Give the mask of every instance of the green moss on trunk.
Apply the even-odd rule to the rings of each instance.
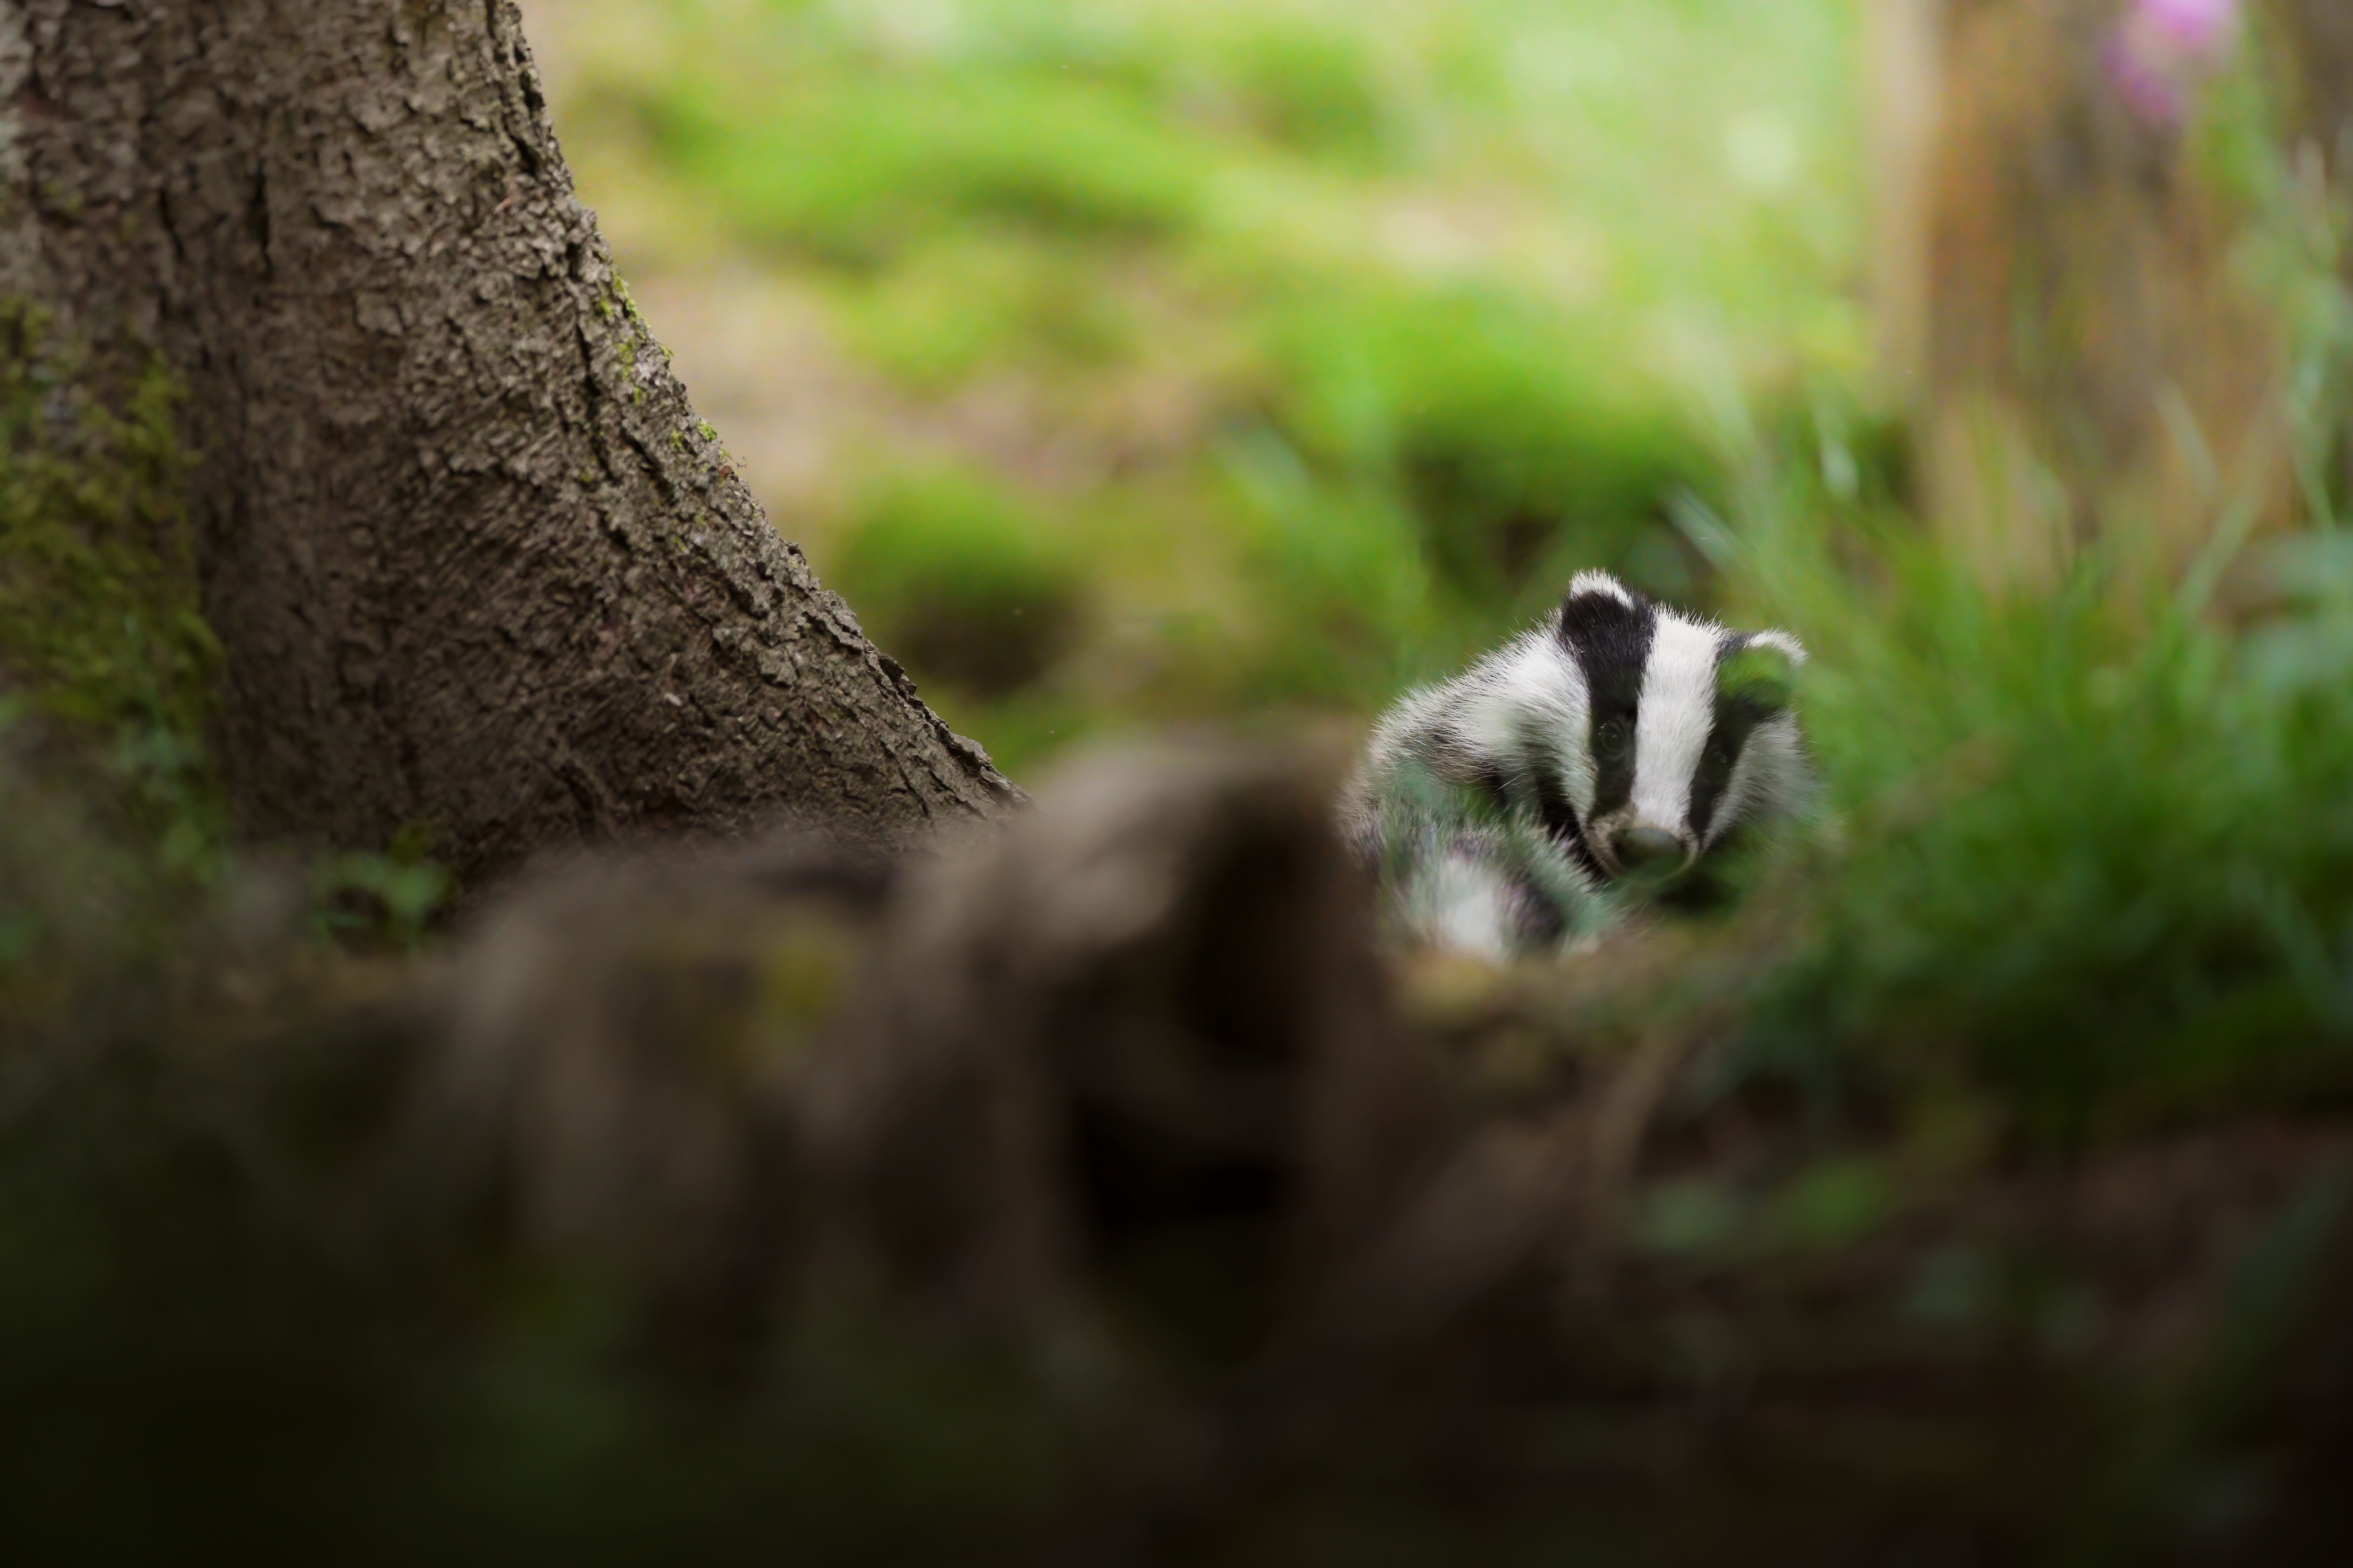
[[[223,837],[224,801],[205,739],[216,700],[219,647],[201,616],[181,483],[188,461],[174,431],[180,389],[158,363],[121,378],[104,375],[86,346],[67,342],[35,308],[0,300],[0,726],[16,730],[29,717],[43,733],[42,757],[90,780],[102,811],[174,874],[203,878],[215,867]]]

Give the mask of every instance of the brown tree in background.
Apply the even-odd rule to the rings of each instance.
[[[495,872],[545,845],[660,827],[734,830],[781,818],[884,849],[997,815],[1018,796],[976,746],[952,734],[765,519],[632,305],[562,160],[512,1],[0,0],[0,298],[28,303],[118,371],[157,361],[185,390],[190,517],[204,616],[225,650],[218,752],[239,832],[250,839],[371,847],[423,825],[460,873]]]
[[[2193,130],[2197,89],[2243,45],[2242,29],[2278,20],[2280,58],[2300,64],[2299,14],[2330,7],[2285,4],[2258,18],[2253,7],[2141,5],[2118,0],[1883,0],[1876,14],[1882,144],[1880,275],[1884,350],[1900,396],[1916,419],[1924,506],[1953,551],[1989,582],[2047,584],[2085,542],[2130,531],[2154,536],[2153,558],[2178,571],[2195,559],[2225,515],[2257,524],[2285,521],[2292,495],[2282,334],[2274,312],[2237,266],[2236,243],[2251,215],[2200,166]]]
[[[2295,78],[2292,86],[2296,128],[2327,161],[2331,173],[2342,180],[2353,157],[2353,9],[2336,0],[2273,0],[2273,11],[2294,59]]]

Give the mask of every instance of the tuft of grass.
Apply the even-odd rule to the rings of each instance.
[[[944,468],[902,476],[871,496],[857,524],[828,565],[828,575],[860,605],[881,646],[898,650],[919,680],[937,681],[966,696],[1001,697],[1039,679],[1071,642],[1082,615],[1083,574],[1066,548],[1017,494],[978,473]]]
[[[1288,300],[1274,327],[1283,370],[1279,416],[1303,449],[1335,472],[1376,482],[1401,500],[1421,536],[1410,554],[1427,562],[1462,604],[1531,612],[1565,581],[1558,556],[1624,566],[1675,489],[1704,479],[1713,465],[1685,422],[1594,372],[1592,348],[1572,326],[1525,299],[1494,290],[1417,291],[1366,288]],[[1688,598],[1694,575],[1653,568],[1642,587]]]
[[[1132,362],[1139,350],[1139,326],[1116,295],[1094,287],[1094,258],[1082,245],[1005,226],[973,226],[949,238],[910,247],[896,265],[845,296],[840,313],[849,340],[867,360],[898,384],[920,395],[947,395],[986,372],[1088,370]]]
[[[1743,1053],[1749,1068],[1828,1089],[1875,1084],[1934,1097],[1964,1079],[1997,1095],[2022,1133],[2063,1143],[2194,1111],[2342,1090],[2353,1063],[2353,546],[2335,535],[2306,535],[2275,547],[2268,560],[2284,607],[2250,629],[2217,623],[2169,595],[2149,599],[2119,586],[2147,580],[2115,550],[2092,555],[2054,599],[1992,595],[1916,537],[1836,514],[1815,497],[1814,518],[1768,520],[1754,575],[1782,619],[1804,628],[1815,652],[1801,685],[1806,722],[1828,784],[1833,830],[1799,901],[1805,914],[1791,955],[1765,978]],[[1872,538],[1862,573],[1834,563],[1839,534],[1859,530]]]
[[[854,267],[879,267],[928,235],[973,220],[1008,220],[1045,231],[1106,237],[1155,237],[1181,232],[1197,216],[1203,177],[1199,158],[1171,131],[1119,94],[1088,82],[1034,76],[1002,81],[943,73],[907,73],[887,93],[806,82],[788,103],[765,106],[754,120],[680,118],[667,125],[661,147],[681,171],[724,204],[736,227],[755,243]]]

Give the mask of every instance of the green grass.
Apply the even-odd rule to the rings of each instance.
[[[1924,619],[1908,638],[1875,638],[1874,666],[1825,708],[1817,728],[1843,789],[1871,814],[1840,876],[1819,946],[1781,983],[1805,1038],[1874,1051],[1889,1064],[1957,1042],[2046,1130],[2073,1136],[2098,1120],[2216,1109],[2240,1089],[2306,1071],[2342,1077],[2353,1042],[2353,557],[2334,542],[2291,555],[2308,601],[2297,614],[2242,643],[2197,625],[2168,621],[2148,636],[2122,633],[2091,595],[2057,606],[2003,606],[1913,594]]]
[[[882,642],[1018,774],[1080,735],[1137,721],[1307,708],[1362,714],[1541,608],[1573,566],[1611,564],[1660,593],[1706,599],[1706,567],[1664,521],[1672,496],[1722,488],[1694,394],[1728,384],[1762,398],[1860,374],[1863,332],[1851,295],[1861,228],[1848,6],[1697,0],[1630,9],[1589,0],[1411,0],[1375,8],[1310,0],[875,0],[839,5],[605,0],[546,17],[576,63],[559,81],[558,129],[629,270],[647,276],[748,258],[813,299],[839,352],[911,409],[1008,408],[1039,441],[1076,449],[1076,478],[966,440],[954,459],[1050,529],[1094,613],[1029,680],[972,700],[968,683],[916,641]],[[796,508],[790,525],[823,574],[888,634],[909,626],[876,563],[899,546],[859,542],[906,458],[888,446],[838,458],[828,504]],[[1002,545],[1029,562],[1044,545],[974,516],[962,561]]]
[[[1915,523],[1866,501],[1839,502],[1795,452],[1745,488],[1732,573],[1757,616],[1802,627],[1811,646],[1800,704],[1827,786],[1824,831],[1780,894],[1783,940],[1750,996],[1737,1072],[1798,1083],[1831,1105],[1854,1093],[1923,1113],[1980,1095],[2003,1126],[2035,1142],[2071,1144],[2190,1118],[2334,1100],[2353,1085],[2353,543],[2335,533],[2308,533],[2253,549],[2245,569],[2278,595],[2278,608],[2245,627],[2206,615],[2196,587],[2151,591],[2126,545],[2091,552],[2055,595],[1993,594],[1944,560]]]

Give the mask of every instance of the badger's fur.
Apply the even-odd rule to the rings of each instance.
[[[1405,939],[1500,960],[1572,945],[1608,924],[1630,884],[1664,885],[1690,871],[1743,826],[1796,813],[1810,794],[1811,775],[1788,697],[1805,650],[1784,632],[1738,633],[1653,603],[1603,573],[1583,573],[1545,622],[1449,682],[1409,693],[1379,722],[1343,799],[1343,828],[1380,878],[1393,923]]]

